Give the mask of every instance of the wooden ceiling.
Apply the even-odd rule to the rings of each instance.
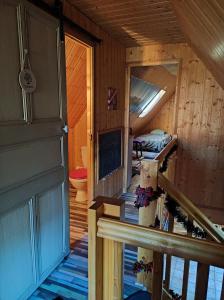
[[[192,48],[214,76],[219,84],[224,88],[224,14],[224,0],[189,0],[183,1],[171,0],[181,28]]]
[[[127,47],[149,44],[162,43],[177,43],[186,41],[180,29],[171,4],[169,0],[65,0],[75,6],[92,20],[104,29]]]
[[[65,44],[66,66],[66,79],[67,97],[68,125],[71,129],[75,126],[85,111],[87,106],[87,94],[86,71],[86,59],[87,51],[85,47],[71,38],[65,35]]]

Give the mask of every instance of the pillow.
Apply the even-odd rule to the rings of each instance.
[[[155,129],[151,131],[150,134],[163,135],[167,133],[163,130],[159,129]]]

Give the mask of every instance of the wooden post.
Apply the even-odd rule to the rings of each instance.
[[[118,242],[107,239],[104,239],[104,246],[103,269],[103,299],[106,300],[121,300],[123,296],[123,243]]]
[[[89,208],[88,213],[88,271],[89,293],[88,300],[118,300],[122,299],[122,293],[123,255],[123,244],[109,240],[104,240],[101,238],[97,237],[97,222],[100,217],[107,216],[118,219],[122,219],[124,215],[124,201],[122,200],[105,197],[97,197],[94,204]]]
[[[158,162],[159,163],[158,161],[154,160],[143,160],[142,162],[142,166],[140,174],[140,186],[144,188],[151,186],[155,191],[157,188]],[[147,207],[143,207],[139,209],[139,225],[149,226],[153,224],[154,224],[157,204],[155,200]],[[152,290],[152,274],[148,273],[149,274],[143,273],[139,273],[137,277],[138,282],[142,283],[148,290],[150,293]],[[143,256],[147,262],[151,262],[153,259],[153,251],[144,249],[142,248],[138,248],[138,260],[141,260]]]
[[[160,300],[162,299],[163,291],[163,254],[158,252],[154,252],[153,257],[153,281],[152,296],[152,300]]]
[[[224,300],[224,275],[223,273],[223,277],[222,286],[221,296],[220,300]]]
[[[190,261],[189,259],[185,259],[184,262],[184,270],[183,277],[182,294],[182,300],[186,300],[187,298],[188,282],[189,275]],[[193,219],[189,216],[188,215],[188,220],[193,222]],[[192,233],[191,232],[187,232],[188,237],[189,236],[192,236]]]
[[[208,284],[209,272],[209,265],[205,264],[203,264],[199,262],[198,264],[197,271],[196,283],[195,294],[195,300],[197,300],[206,299],[207,293]]]
[[[172,256],[169,254],[167,254],[166,257],[166,261],[165,278],[165,286],[164,286],[167,291],[169,291],[170,285],[171,270]],[[169,219],[168,232],[173,232],[174,224],[174,218],[173,216],[169,214]],[[167,300],[170,298],[165,294],[163,298],[165,299],[163,300]]]
[[[168,180],[174,184],[175,182],[175,177],[176,163],[177,157],[176,150],[171,156],[169,159],[168,164],[168,168],[164,175]]]
[[[183,278],[182,293],[182,299],[185,300],[187,299],[187,294],[188,284],[189,270],[190,264],[190,260],[186,259],[184,261],[184,269]]]

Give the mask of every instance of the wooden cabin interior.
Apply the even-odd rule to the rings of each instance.
[[[0,300],[74,299],[79,300],[224,300],[224,91],[224,2],[220,0],[50,0],[0,0],[0,213]]]

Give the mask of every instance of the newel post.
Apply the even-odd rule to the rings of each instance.
[[[97,223],[100,217],[106,216],[111,218],[122,219],[124,216],[124,200],[104,197],[97,197],[94,204],[88,209],[88,283],[89,281],[88,296],[88,300],[122,300],[123,292],[123,243],[113,241],[113,240],[97,237]]]
[[[142,166],[140,174],[140,186],[143,188],[152,187],[155,191],[157,188],[157,182],[159,163],[157,160],[142,160]],[[139,208],[139,225],[147,226],[148,227],[154,224],[156,213],[157,201],[153,201],[149,206]],[[152,274],[143,272],[138,274],[138,279],[137,277],[138,282],[142,283],[151,293],[152,289]],[[138,248],[138,260],[140,260],[144,257],[147,262],[153,262],[153,251],[142,248]]]

